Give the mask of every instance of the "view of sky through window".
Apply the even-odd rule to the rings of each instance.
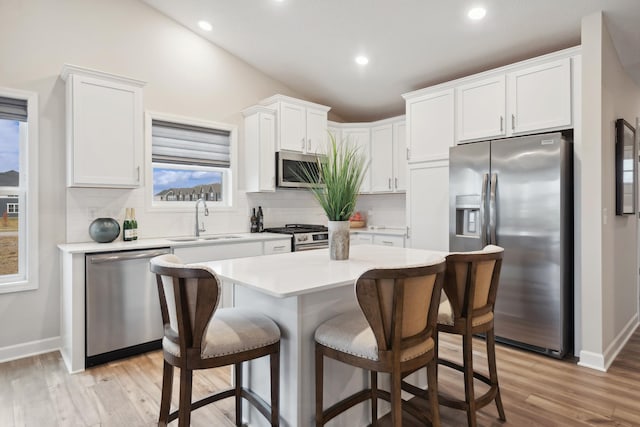
[[[14,120],[8,120],[0,119],[0,173],[10,171],[14,171],[19,172],[19,122]]]

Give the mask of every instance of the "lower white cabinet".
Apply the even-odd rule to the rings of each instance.
[[[380,235],[373,235],[373,244],[378,245],[398,247],[404,247],[404,236]]]
[[[352,234],[350,237],[350,244],[352,245],[369,244],[373,244],[373,235],[369,234],[363,234],[355,233],[357,234]]]
[[[406,213],[407,217],[408,235],[407,247],[432,250],[448,251],[449,245],[449,192],[448,188],[449,176],[448,160],[437,162],[429,162],[421,164],[412,165],[408,171],[407,208]]]
[[[266,241],[264,243],[264,255],[276,254],[281,253],[286,253],[291,252],[291,239],[286,239],[288,240]]]

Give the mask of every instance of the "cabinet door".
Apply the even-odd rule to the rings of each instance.
[[[457,87],[457,141],[462,141],[495,137],[506,135],[506,129],[505,116],[506,108],[505,75],[490,78]]]
[[[371,163],[370,167],[371,173],[371,192],[389,192],[393,190],[394,181],[393,176],[393,124],[384,125],[371,128]]]
[[[449,243],[449,193],[448,189],[449,173],[447,162],[434,162],[408,168],[407,210],[407,224],[409,228],[407,246],[413,248],[448,251]]]
[[[394,181],[393,185],[395,191],[406,191],[406,170],[407,166],[406,151],[406,125],[404,121],[393,124],[393,171]]]
[[[140,186],[142,149],[142,115],[142,88],[85,76],[71,75],[68,83],[68,95],[70,128],[68,138],[69,149],[68,186],[131,188]]]
[[[262,113],[258,113],[259,127],[259,156],[259,191],[275,191],[275,129],[276,123],[274,114]]]
[[[359,147],[361,152],[364,154],[368,167],[363,180],[360,191],[362,193],[370,192],[371,188],[370,179],[371,172],[370,157],[370,133],[368,128],[359,128],[355,129],[342,129],[343,142],[347,142]]]
[[[266,241],[264,243],[264,255],[274,254],[281,253],[286,253],[291,252],[291,243],[292,245],[291,238],[286,240]]]
[[[325,151],[327,140],[327,114],[326,112],[310,109],[306,109],[306,134],[307,140],[306,151],[309,153],[316,153]]]
[[[365,234],[355,233],[350,235],[350,243],[351,245],[372,244],[373,242],[373,236],[369,234]]]
[[[404,247],[404,237],[400,236],[380,235],[373,235],[373,244],[378,245],[397,247]]]
[[[280,103],[279,130],[279,149],[292,151],[303,152],[306,147],[306,110],[304,107],[283,102]]]
[[[516,134],[538,131],[561,127],[567,127],[571,125],[571,76],[570,57],[560,60],[514,72],[508,74],[509,102],[510,111],[509,124],[511,133]]]
[[[407,100],[406,105],[406,118],[408,137],[407,142],[409,150],[408,163],[415,163],[439,159],[448,158],[449,147],[454,146],[454,106],[453,89],[427,94],[418,98]]]

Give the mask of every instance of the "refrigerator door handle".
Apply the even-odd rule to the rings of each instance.
[[[487,223],[485,213],[485,208],[487,201],[487,191],[489,174],[485,173],[483,176],[481,191],[480,216],[480,220],[481,246],[483,247],[487,245]]]
[[[496,232],[497,213],[496,210],[496,200],[497,178],[497,174],[493,173],[491,176],[490,188],[489,209],[489,244],[497,245]]]

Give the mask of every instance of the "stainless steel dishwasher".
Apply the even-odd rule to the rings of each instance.
[[[161,348],[163,329],[155,275],[150,272],[149,261],[152,257],[172,252],[170,248],[152,249],[97,253],[86,255],[86,309],[86,350],[85,363],[88,367],[151,350]]]

